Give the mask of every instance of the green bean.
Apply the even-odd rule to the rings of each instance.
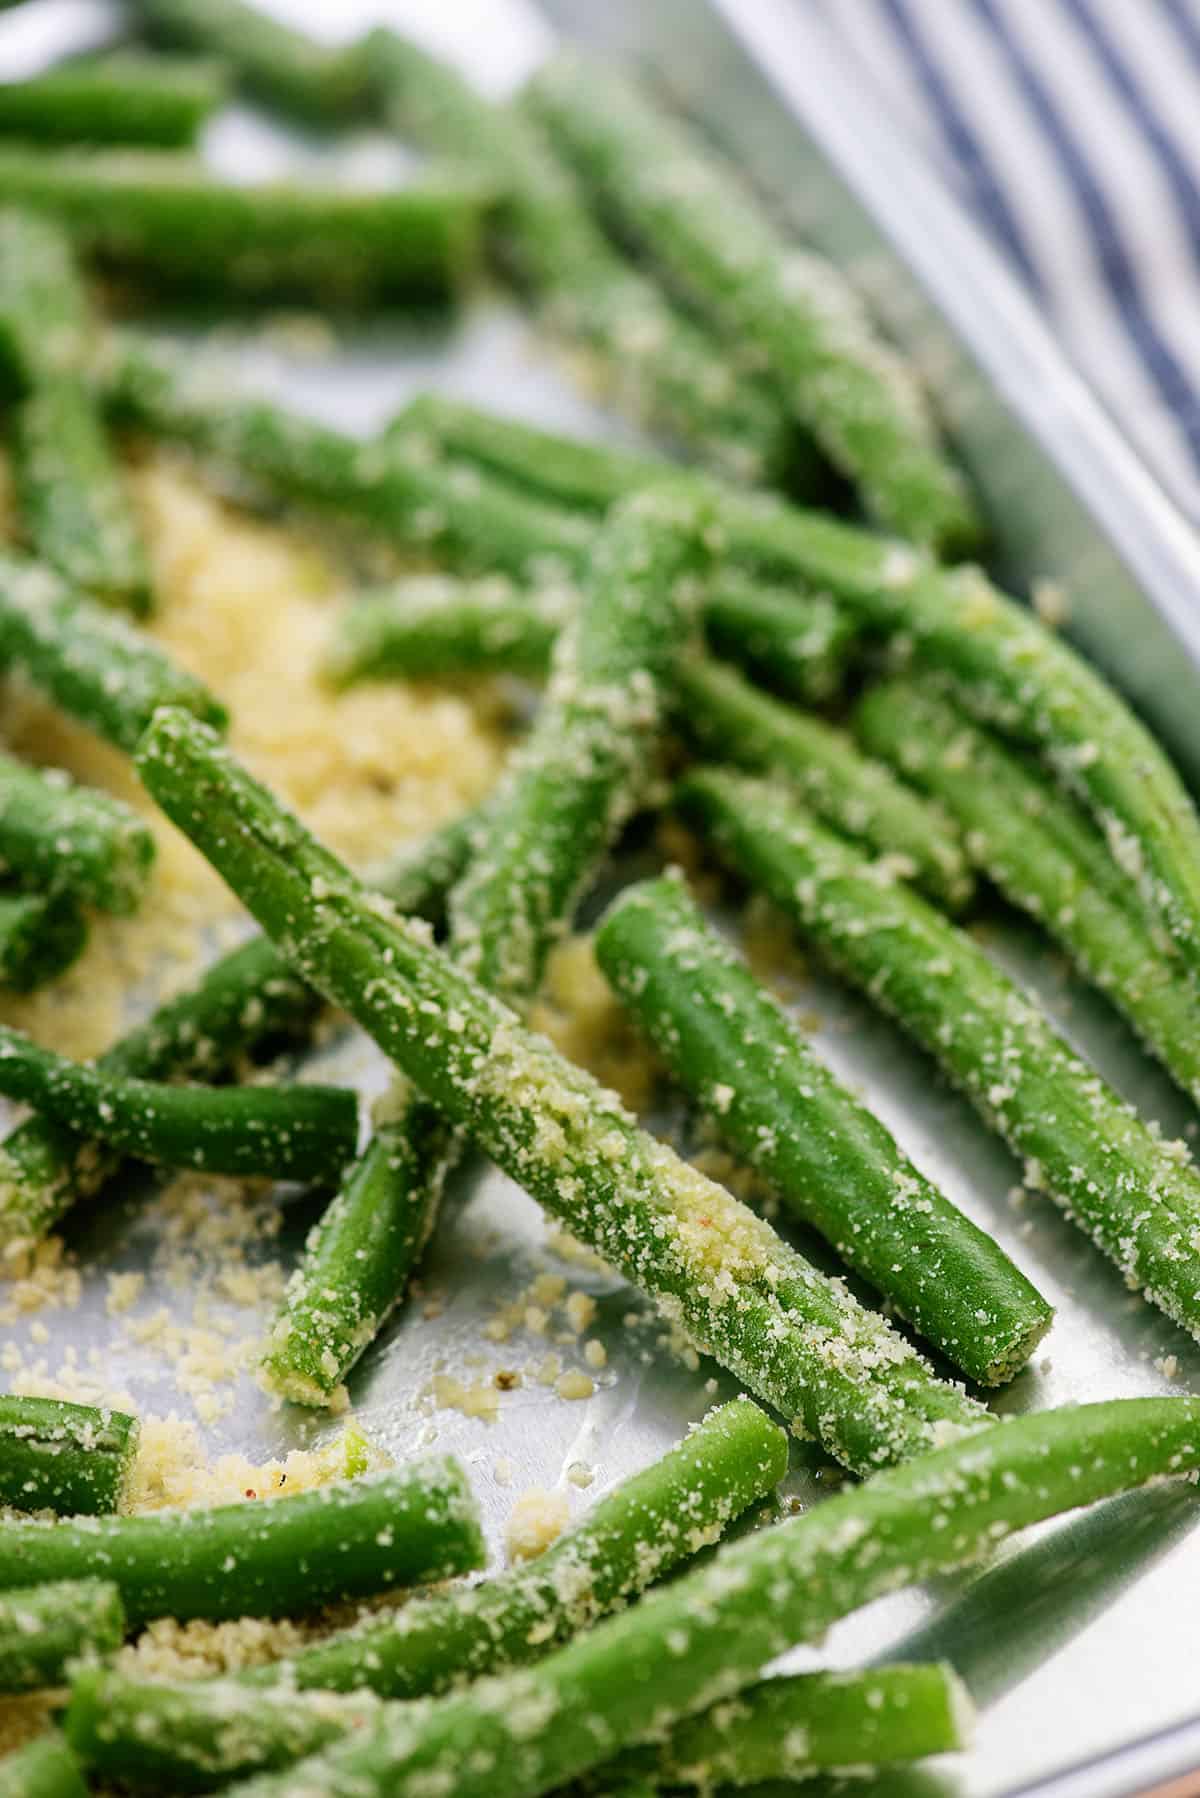
[[[106,1655],[120,1647],[125,1635],[124,1613],[117,1586],[101,1579],[43,1584],[0,1594],[0,1693],[18,1693],[64,1685],[70,1664]]]
[[[471,583],[444,576],[410,578],[364,594],[338,616],[323,665],[326,677],[339,688],[369,679],[506,672],[534,675],[546,672],[559,631],[578,601],[562,582],[524,593],[501,577]],[[826,597],[778,591],[721,571],[709,579],[700,595],[700,614],[707,639],[729,660],[742,661],[777,686],[806,701],[828,700],[842,683],[854,634],[845,617]]]
[[[679,725],[699,749],[746,768],[781,776],[823,820],[887,857],[897,873],[916,880],[937,901],[956,910],[971,897],[972,879],[956,828],[943,815],[894,776],[886,764],[863,756],[848,735],[757,690],[734,670],[708,659],[684,658],[676,673]]]
[[[180,711],[162,710],[144,739],[138,763],[143,780],[160,805],[210,860],[301,974],[351,1014],[428,1098],[551,1212],[644,1290],[754,1392],[852,1466],[864,1468],[909,1455],[950,1433],[984,1427],[989,1414],[931,1372],[884,1320],[860,1308],[840,1284],[824,1279],[747,1208],[643,1132],[612,1095],[519,1023],[514,1013],[436,949],[416,927],[391,917],[220,744],[215,734]]]
[[[858,294],[830,263],[787,242],[733,171],[677,121],[654,109],[632,84],[593,62],[564,53],[541,66],[525,89],[524,103],[621,231],[655,261],[674,287],[732,341],[758,347],[787,402],[835,467],[856,483],[867,509],[884,524],[947,551],[972,547],[981,535],[980,523],[962,476],[938,444],[935,421],[912,370],[873,328]]]
[[[12,208],[0,209],[0,344],[19,392],[12,411],[10,440],[16,496],[25,532],[35,552],[68,580],[109,601],[143,614],[152,603],[149,572],[130,502],[93,397],[83,378],[82,355],[89,332],[87,301],[65,237],[54,221]]]
[[[969,855],[1014,905],[1032,914],[1067,951],[1086,976],[1122,1011],[1146,1044],[1190,1096],[1200,1100],[1200,995],[1177,959],[1162,942],[1160,926],[1148,913],[1133,881],[1110,856],[1104,842],[1075,802],[1050,784],[1036,764],[975,723],[929,681],[907,679],[884,682],[867,693],[856,712],[856,731],[873,752],[892,760],[912,782],[938,799],[960,823]]]
[[[586,200],[535,124],[509,106],[490,103],[444,62],[392,30],[372,31],[363,48],[385,115],[402,136],[413,136],[433,152],[469,162],[501,190],[492,221],[492,244],[501,266],[537,297],[549,331],[587,352],[589,374],[622,409],[740,479],[759,479],[780,471],[793,450],[785,408],[744,365],[739,351],[720,350],[698,326],[674,310],[653,283],[628,264],[591,218]]]
[[[518,593],[503,577],[464,583],[447,577],[418,576],[363,594],[341,612],[323,664],[324,675],[336,687],[347,687],[363,680],[401,676],[412,678],[461,671],[542,673],[548,664],[556,636],[574,607],[574,595],[564,585],[552,586],[528,594]]]
[[[700,603],[706,640],[717,657],[739,664],[757,681],[805,704],[821,704],[835,697],[841,689],[858,643],[858,629],[845,610],[827,594],[802,591],[751,580],[723,567],[714,577]]]
[[[705,919],[678,878],[663,878],[626,889],[611,906],[594,939],[598,963],[658,1050],[724,1139],[768,1179],[786,1207],[819,1230],[847,1262],[910,1319],[924,1337],[971,1378],[991,1387],[1017,1374],[1051,1323],[1052,1310],[1006,1255],[903,1156],[885,1127],[817,1060],[782,1008]]]
[[[197,1074],[209,1080],[229,1071],[240,1056],[270,1046],[305,1047],[324,1008],[321,999],[295,975],[267,938],[256,937],[211,964],[196,984],[160,1005],[143,1023],[124,1035],[101,1057],[98,1066],[106,1073],[145,1080]],[[12,1255],[46,1234],[76,1201],[92,1194],[121,1167],[121,1157],[108,1146],[76,1136],[39,1115],[13,1130],[0,1146],[0,1255]],[[473,820],[467,816],[436,832],[414,852],[409,850],[370,876],[401,911],[439,921],[447,892],[465,864]]]
[[[81,901],[124,916],[136,910],[144,895],[155,855],[155,841],[149,828],[132,808],[101,790],[77,786],[62,771],[36,769],[14,757],[0,754],[0,867],[45,892],[69,892]]]
[[[121,1412],[47,1398],[0,1396],[0,1503],[22,1510],[50,1510],[65,1516],[104,1514],[118,1510],[124,1501],[141,1431],[137,1419]]]
[[[207,120],[225,98],[227,83],[219,63],[125,52],[68,62],[34,77],[0,86],[0,132],[33,141],[117,142],[181,148],[192,143]]]
[[[156,1793],[209,1792],[221,1784],[259,1772],[283,1769],[347,1735],[368,1728],[381,1707],[370,1693],[293,1692],[286,1689],[257,1691],[226,1678],[173,1682],[136,1680],[117,1671],[84,1670],[73,1681],[64,1726],[69,1744],[92,1775]]]
[[[273,1499],[110,1518],[7,1522],[0,1536],[0,1590],[54,1580],[102,1577],[118,1585],[131,1629],[156,1616],[219,1621],[240,1616],[299,1616],[325,1605],[446,1578],[478,1568],[485,1557],[477,1513],[464,1472],[454,1459],[445,1456]]]
[[[120,1077],[76,1062],[41,1047],[16,1030],[0,1025],[0,1091],[8,1098],[27,1102],[69,1131],[110,1142],[127,1155],[168,1166],[202,1169],[213,1173],[323,1182],[336,1180],[354,1155],[358,1132],[358,1100],[352,1088],[306,1084],[234,1086],[178,1085]]]
[[[156,707],[166,704],[185,706],[215,725],[225,726],[227,711],[196,677],[174,666],[155,644],[124,621],[79,594],[48,569],[10,554],[0,556],[0,656],[61,707],[119,748],[131,751]]]
[[[801,1781],[823,1770],[851,1770],[918,1759],[963,1748],[972,1713],[969,1696],[950,1666],[893,1664],[863,1671],[810,1673],[769,1679],[676,1724],[663,1742],[625,1751],[603,1775],[648,1778],[653,1786],[747,1786],[770,1780]]]
[[[1058,1035],[1040,1009],[993,963],[973,939],[759,781],[713,769],[685,776],[678,797],[685,816],[704,830],[724,858],[769,895],[844,975],[864,989],[936,1058],[984,1119],[1024,1162],[1025,1184],[1048,1193],[1115,1264],[1130,1285],[1191,1333],[1200,1335],[1200,1234],[1200,1178],[1182,1145],[1163,1142]]]
[[[405,185],[376,189],[225,183],[187,153],[137,149],[51,152],[0,145],[0,201],[38,209],[57,219],[78,249],[106,267],[151,277],[157,287],[172,284],[226,294],[317,297],[328,303],[358,302],[375,295],[441,295],[458,289],[474,269],[482,220],[491,196],[476,178],[450,170],[424,172]]]
[[[87,941],[87,924],[73,896],[66,894],[52,896],[6,889],[0,891],[0,987],[21,992],[31,991],[57,977],[78,959]]]
[[[744,1398],[715,1410],[674,1450],[599,1502],[575,1529],[530,1563],[469,1589],[414,1598],[400,1612],[376,1617],[246,1677],[252,1684],[226,1681],[147,1689],[117,1676],[83,1677],[74,1686],[66,1727],[73,1745],[93,1769],[110,1776],[170,1787],[210,1784],[288,1763],[370,1719],[372,1696],[409,1697],[463,1684],[485,1672],[534,1660],[629,1599],[720,1535],[725,1524],[771,1491],[787,1467],[787,1438]],[[325,1703],[329,1689],[354,1694],[348,1706]],[[280,1692],[262,1692],[263,1682],[281,1685]]]
[[[93,373],[115,418],[186,444],[202,457],[235,470],[271,495],[346,514],[404,548],[428,550],[461,566],[531,578],[580,565],[593,533],[583,521],[480,478],[472,467],[446,467],[415,443],[403,451],[378,442],[360,442],[289,411],[244,397],[210,362],[129,332],[111,333]]]
[[[625,821],[643,784],[663,710],[662,689],[688,623],[683,589],[700,558],[699,521],[693,511],[653,497],[629,501],[599,536],[583,605],[559,642],[550,688],[528,739],[513,755],[474,838],[470,863],[450,898],[451,940],[456,958],[502,996],[524,998],[536,987],[555,933],[567,924],[580,889]],[[377,1134],[312,1237],[287,1293],[262,1365],[270,1388],[300,1402],[325,1404],[398,1300],[433,1225],[445,1179],[461,1149],[439,1115],[420,1099],[405,1097],[394,1120]]]
[[[1200,1407],[1193,1399],[1167,1398],[1075,1406],[1007,1421],[981,1438],[953,1444],[835,1496],[803,1516],[725,1547],[708,1565],[661,1588],[530,1668],[480,1682],[465,1692],[382,1712],[375,1726],[284,1773],[239,1785],[240,1798],[418,1798],[433,1787],[461,1798],[493,1798],[502,1768],[504,1798],[536,1798],[612,1758],[622,1748],[752,1684],[775,1657],[876,1597],[978,1559],[1014,1530],[1166,1474],[1184,1473],[1200,1462]]]
[[[282,1681],[290,1688],[369,1689],[382,1698],[406,1698],[441,1691],[489,1672],[534,1659],[631,1599],[721,1536],[726,1524],[772,1492],[787,1470],[787,1438],[750,1400],[741,1398],[713,1409],[670,1451],[599,1500],[577,1525],[531,1561],[469,1589],[414,1599],[398,1614],[372,1618],[247,1677],[257,1683]]]
[[[347,1373],[372,1341],[403,1295],[435,1223],[445,1182],[459,1155],[455,1135],[435,1112],[400,1085],[389,1121],[380,1120],[358,1159],[346,1170],[338,1193],[312,1228],[270,1330],[261,1364],[261,1380],[268,1390],[294,1402],[316,1406],[332,1404]]]
[[[36,1739],[23,1748],[0,1759],[0,1798],[88,1798],[81,1766],[60,1737],[48,1735]]]
[[[475,843],[471,862],[451,897],[452,940],[462,965],[500,996],[524,997],[536,987],[555,932],[566,926],[581,888],[633,809],[644,787],[690,620],[690,583],[705,570],[701,515],[687,504],[653,494],[627,502],[597,539],[584,605],[557,647],[548,690],[528,738],[510,759]]]
[[[913,548],[874,536],[832,517],[740,491],[682,469],[673,479],[712,510],[714,549],[755,571],[825,591],[869,629],[897,638],[923,665],[937,669],[953,683],[956,700],[974,714],[1038,749],[1101,825],[1114,855],[1167,926],[1194,972],[1200,968],[1200,823],[1183,784],[1154,739],[1102,677],[1032,612],[991,586],[977,570],[937,571]],[[597,471],[588,478],[623,492],[623,451],[551,437],[487,414],[466,412],[426,434],[453,452],[551,497],[571,499],[586,478],[570,472],[580,461]],[[558,464],[566,471],[561,492],[554,484]]]
[[[681,481],[689,490],[695,482],[699,498],[724,491],[706,476],[659,454],[557,432],[506,414],[493,413],[446,393],[431,390],[418,393],[393,417],[384,435],[390,443],[423,445],[427,454],[437,453],[504,479],[534,498],[581,511],[603,514],[619,501],[664,481]]]
[[[156,43],[216,57],[233,71],[240,86],[258,99],[321,127],[353,124],[362,117],[367,97],[366,69],[358,48],[334,49],[318,43],[269,14],[239,0],[136,0],[134,14],[143,30]]]
[[[964,1690],[948,1667],[895,1665],[864,1673],[818,1673],[768,1680],[677,1725],[661,1745],[626,1750],[600,1772],[604,1782],[645,1780],[647,1790],[682,1786],[745,1785],[772,1778],[800,1780],[821,1771],[900,1762],[961,1748],[970,1707]],[[65,1724],[68,1740],[92,1773],[157,1790],[202,1790],[261,1771],[278,1771],[348,1736],[367,1733],[400,1707],[384,1708],[369,1692],[253,1691],[228,1679],[180,1683],[139,1682],[115,1672],[85,1668],[74,1678]]]

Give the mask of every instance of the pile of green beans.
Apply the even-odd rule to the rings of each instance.
[[[212,731],[183,712],[163,708],[144,738],[137,762],[147,788],[244,901],[302,975],[350,1013],[431,1101],[570,1229],[656,1300],[766,1401],[860,1471],[919,1452],[951,1433],[987,1428],[990,1415],[958,1389],[940,1380],[882,1319],[859,1306],[841,1284],[824,1278],[748,1209],[637,1126],[611,1093],[521,1025],[516,1015],[403,920],[384,916],[377,903],[230,754]],[[453,1020],[453,1028],[431,1029],[432,1019]]]
[[[1200,1178],[1185,1151],[1161,1139],[1058,1034],[1041,1011],[969,936],[904,885],[884,874],[766,783],[729,771],[708,768],[685,776],[677,797],[682,812],[740,874],[764,891],[835,966],[922,1044],[1023,1162],[1025,1185],[1048,1193],[1115,1264],[1126,1281],[1190,1333],[1200,1337]]]
[[[651,105],[630,80],[568,51],[543,63],[526,88],[523,101],[619,230],[660,267],[672,286],[730,341],[756,345],[787,403],[833,464],[856,484],[866,508],[887,527],[949,552],[975,547],[982,530],[963,478],[937,441],[936,427],[914,372],[874,330],[857,292],[832,265],[790,244],[776,229],[750,189],[680,122]]]
[[[161,1004],[150,1017],[118,1040],[99,1060],[98,1069],[118,1077],[159,1081],[185,1075],[211,1080],[229,1072],[240,1058],[263,1048],[301,1048],[310,1042],[323,1008],[319,996],[298,978],[268,939],[257,937],[217,959],[193,986]],[[38,1113],[10,1133],[0,1145],[0,1248],[10,1254],[44,1236],[75,1202],[94,1193],[121,1166],[121,1156],[109,1146],[71,1132]],[[464,818],[436,833],[419,848],[374,871],[371,882],[390,897],[401,913],[438,920],[447,893],[466,861],[471,821]]]
[[[882,1594],[971,1562],[1018,1528],[1163,1475],[1185,1473],[1200,1460],[1200,1405],[1191,1398],[1096,1403],[1009,1420],[981,1438],[958,1443],[876,1476],[798,1518],[723,1548],[709,1564],[665,1586],[535,1665],[425,1704],[386,1707],[372,1725],[305,1763],[237,1786],[238,1798],[420,1797],[432,1782],[462,1798],[490,1798],[501,1766],[507,1798],[538,1798],[612,1759],[622,1749],[756,1683],[766,1665],[796,1643],[818,1637],[830,1623]]]
[[[595,1500],[536,1557],[487,1574],[482,1521],[463,1466],[447,1455],[376,1470],[356,1425],[334,1482],[262,1500],[129,1514],[141,1425],[130,1413],[41,1396],[0,1396],[0,1693],[58,1705],[52,1731],[0,1764],[0,1798],[78,1798],[94,1784],[276,1798],[583,1798],[775,1787],[961,1749],[971,1699],[946,1664],[773,1674],[778,1658],[872,1600],[965,1566],[1016,1530],[1136,1486],[1200,1471],[1200,1398],[1129,1399],[1006,1418],[973,1395],[1017,1376],[1054,1320],[1039,1289],[826,1066],[795,1019],[662,859],[710,849],[936,1060],[1044,1189],[1144,1296],[1200,1341],[1200,1173],[1104,1083],[959,921],[985,881],[1032,915],[1114,1002],[1186,1093],[1200,1100],[1200,817],[1173,766],[1123,701],[1070,646],[973,568],[941,565],[982,542],[982,521],[921,388],[838,272],[793,244],[721,156],[626,77],[570,53],[549,57],[514,102],[492,102],[421,45],[389,29],[328,48],[243,0],[130,0],[137,44],[0,88],[0,373],[18,522],[0,561],[0,670],[130,758],[147,791],[262,928],[85,1065],[0,1022],[0,1092],[33,1111],[0,1142],[0,1259],[22,1275],[40,1238],[132,1161],[328,1187],[335,1196],[310,1231],[264,1343],[257,1377],[272,1399],[339,1408],[347,1378],[411,1283],[459,1157],[479,1150],[742,1388],[658,1459]],[[545,682],[485,803],[387,864],[352,874],[228,747],[226,704],[131,621],[156,603],[122,459],[143,453],[114,430],[182,446],[237,501],[313,512],[360,535],[376,582],[331,624],[321,674],[333,694],[360,681],[504,673]],[[102,320],[106,289],[348,305],[464,296],[484,252],[578,372],[661,443],[589,442],[424,392],[367,440],[228,387],[218,359]],[[134,808],[0,752],[0,990],[32,990],[80,955],[93,910],[128,919],[149,897],[156,834]],[[713,1139],[755,1176],[751,1206],[643,1128],[617,1096],[526,1024],[553,946],[580,922],[626,827],[653,874],[610,896],[590,938],[599,970]],[[231,91],[325,132],[380,126],[440,159],[389,188],[224,182],[187,151]],[[143,1679],[121,1645],[147,1626],[289,1617],[321,1624],[279,1661],[187,1683]],[[394,1067],[362,1150],[356,1090],[267,1077],[270,1057],[303,1053],[349,1021]],[[792,1436],[840,1464],[837,1492],[799,1514],[785,1487]],[[774,1226],[775,1206],[848,1270],[826,1274]],[[867,526],[819,508],[859,503]],[[497,682],[496,703],[534,698]]]

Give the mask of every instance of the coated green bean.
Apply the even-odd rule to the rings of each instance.
[[[402,919],[393,919],[220,744],[214,733],[182,712],[163,709],[147,733],[138,758],[143,781],[167,813],[210,859],[301,973],[354,1016],[431,1101],[572,1230],[641,1287],[756,1393],[853,1467],[866,1468],[910,1455],[948,1434],[987,1426],[988,1414],[932,1372],[884,1321],[859,1307],[841,1285],[824,1279],[748,1209],[644,1132],[609,1092],[561,1056]]]
[[[1014,1377],[1050,1326],[1052,1309],[1003,1252],[905,1158],[883,1125],[817,1059],[783,1009],[705,919],[679,879],[667,877],[628,888],[614,901],[595,937],[598,963],[658,1050],[724,1139],[766,1176],[784,1204],[818,1229],[846,1261],[915,1324],[920,1333],[971,1378],[991,1387]]]
[[[321,45],[272,15],[240,0],[135,0],[134,12],[143,30],[155,43],[215,57],[228,66],[246,91],[268,104],[322,127],[352,124],[363,116],[368,92],[367,71],[357,45],[338,50]]]
[[[325,1182],[337,1179],[354,1155],[358,1133],[358,1099],[352,1088],[307,1084],[235,1086],[177,1085],[114,1075],[49,1051],[17,1031],[0,1024],[0,1093],[28,1103],[74,1134],[94,1136],[141,1160],[223,1174]]]
[[[1126,1017],[1150,1049],[1191,1097],[1200,1099],[1200,998],[1193,980],[1161,938],[1161,925],[1149,914],[1134,882],[1111,857],[1102,838],[1074,800],[1052,785],[1034,762],[973,721],[929,680],[883,682],[867,693],[855,714],[856,731],[871,751],[891,761],[917,786],[937,798],[960,823],[967,852],[1013,904],[1034,916]]]
[[[211,1080],[229,1071],[238,1057],[273,1045],[299,1047],[308,1043],[324,1004],[295,974],[268,939],[258,936],[212,963],[195,985],[167,1001],[105,1052],[97,1065],[106,1073],[147,1080],[190,1074]],[[120,1155],[104,1144],[79,1137],[36,1115],[10,1133],[0,1146],[0,1253],[11,1253],[45,1235],[74,1202],[95,1192],[121,1165]],[[389,896],[400,912],[440,920],[446,893],[465,864],[473,821],[467,816],[436,832],[414,851],[407,851],[373,873],[371,881]]]
[[[88,1798],[81,1766],[65,1743],[57,1736],[47,1735],[36,1739],[23,1748],[0,1759],[0,1798]]]
[[[227,711],[197,678],[174,666],[152,641],[119,617],[82,596],[44,566],[10,555],[0,555],[0,658],[20,669],[27,679],[62,708],[122,750],[132,751],[156,707],[167,704],[185,706],[219,727],[227,723]]]
[[[866,843],[945,906],[958,909],[972,896],[972,878],[956,827],[939,811],[896,778],[885,763],[863,756],[847,734],[759,691],[734,670],[710,659],[682,658],[676,676],[679,726],[700,750],[747,768],[780,776],[814,812],[840,832]]]
[[[267,1775],[234,1788],[247,1798],[419,1798],[433,1787],[461,1798],[493,1798],[502,1767],[505,1798],[535,1798],[608,1761],[621,1749],[751,1685],[778,1655],[878,1596],[972,1561],[1017,1529],[1161,1476],[1186,1472],[1200,1463],[1200,1405],[1193,1399],[1169,1398],[1076,1406],[1006,1421],[981,1438],[960,1442],[883,1473],[794,1519],[723,1548],[707,1566],[665,1586],[528,1669],[480,1682],[465,1692],[382,1712],[375,1726],[280,1775]]]
[[[57,1580],[101,1577],[117,1584],[132,1629],[157,1616],[219,1620],[242,1616],[299,1616],[327,1604],[451,1577],[480,1567],[485,1555],[476,1509],[463,1469],[448,1456],[281,1497],[112,1518],[7,1522],[0,1534],[0,1590]]]
[[[51,1510],[63,1516],[98,1515],[118,1511],[124,1500],[138,1444],[140,1426],[137,1419],[122,1412],[55,1399],[0,1395],[0,1503],[22,1510]]]
[[[362,1722],[372,1697],[410,1697],[465,1683],[486,1672],[534,1660],[631,1598],[719,1536],[727,1522],[771,1491],[787,1469],[787,1436],[744,1398],[713,1411],[678,1447],[594,1505],[578,1526],[530,1562],[472,1588],[413,1598],[401,1611],[374,1618],[247,1676],[253,1684],[226,1682],[150,1689],[118,1677],[84,1678],[75,1683],[67,1724],[71,1742],[91,1766],[109,1775],[172,1787],[229,1779],[265,1767],[284,1766]],[[347,1709],[322,1702],[330,1689],[353,1695]],[[279,1692],[263,1693],[262,1683],[279,1684]]]
[[[412,136],[437,154],[468,161],[501,190],[490,233],[499,262],[538,298],[549,331],[586,352],[588,375],[623,409],[741,479],[758,479],[780,471],[793,450],[785,409],[745,366],[740,350],[719,349],[699,327],[673,309],[656,287],[625,260],[591,218],[586,200],[536,125],[508,105],[490,103],[443,61],[392,30],[373,31],[363,48],[386,117],[402,136]]]
[[[7,889],[0,891],[0,986],[26,993],[54,979],[77,960],[87,941],[87,925],[73,896],[66,894],[52,896]]]
[[[101,598],[143,614],[150,609],[152,595],[148,567],[129,499],[94,398],[83,377],[83,355],[92,332],[87,298],[64,234],[53,220],[11,207],[0,209],[0,348],[18,392],[11,412],[10,440],[16,496],[24,530],[35,552],[68,580]]]
[[[681,808],[740,873],[765,891],[850,981],[860,986],[936,1058],[984,1119],[1024,1161],[1024,1183],[1049,1194],[1116,1265],[1128,1283],[1193,1334],[1200,1334],[1200,1178],[1183,1146],[1162,1141],[1058,1035],[1040,1009],[995,965],[973,939],[760,781],[716,769],[686,775],[678,795]]]
[[[856,483],[866,508],[885,525],[950,552],[974,547],[982,529],[963,477],[941,446],[928,402],[912,370],[875,329],[857,292],[833,265],[783,238],[748,187],[682,124],[654,107],[632,82],[588,59],[564,52],[541,65],[525,89],[524,103],[621,231],[655,262],[676,289],[734,343],[758,347],[787,402],[836,468]]]
[[[113,1583],[98,1579],[52,1583],[0,1593],[0,1694],[27,1692],[66,1684],[71,1665],[115,1652],[125,1637],[125,1618],[119,1592]]]
[[[155,837],[133,808],[97,789],[78,786],[62,771],[33,768],[13,757],[0,754],[0,868],[44,892],[67,892],[80,901],[122,915],[135,911],[144,895],[155,856]]]

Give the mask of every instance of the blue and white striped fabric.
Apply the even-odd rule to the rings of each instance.
[[[896,121],[943,167],[1031,291],[1121,424],[1187,511],[1200,518],[1200,0],[823,0],[831,17]]]

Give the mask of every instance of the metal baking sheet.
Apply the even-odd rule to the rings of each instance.
[[[689,0],[551,2],[556,27],[605,37],[671,76],[688,104],[800,210],[823,246],[905,300],[890,319],[937,378],[957,438],[988,494],[1008,575],[1052,574],[1072,587],[1075,631],[1156,720],[1192,769],[1200,772],[1193,651],[1200,623],[1187,609],[1198,546],[955,210],[871,116],[857,117],[833,50],[800,0],[727,0],[718,11]],[[794,1665],[948,1655],[981,1706],[971,1753],[852,1785],[879,1798],[995,1798],[1036,1787],[1060,1798],[1118,1798],[1200,1765],[1200,1700],[1190,1624],[1200,1598],[1200,1536],[1193,1488],[1134,1495],[1026,1536],[985,1571],[886,1599],[846,1621]],[[566,1490],[575,1511],[665,1447],[714,1400],[713,1367],[688,1368],[660,1344],[658,1327],[627,1288],[555,1261],[537,1207],[496,1171],[476,1166],[460,1179],[424,1272],[424,1298],[391,1325],[351,1379],[351,1398],[369,1433],[399,1455],[431,1443],[464,1456],[487,1514],[494,1552],[516,1493],[534,1483]],[[1120,1395],[1200,1389],[1200,1349],[1127,1291],[1078,1233],[1042,1201],[1014,1202],[1017,1166],[904,1039],[830,983],[804,976],[795,1003],[820,1017],[818,1050],[862,1091],[921,1167],[1002,1242],[1057,1306],[1057,1321],[1036,1362],[997,1401],[1008,1412]],[[371,431],[411,392],[431,383],[534,418],[600,434],[627,430],[579,398],[511,307],[485,295],[444,326],[383,321],[324,360],[291,359],[277,341],[245,343],[246,373],[266,390],[354,431]],[[134,1270],[149,1276],[139,1312],[164,1303],[181,1322],[194,1295],[165,1283],[161,1252],[165,1219],[141,1187],[87,1211],[70,1226],[85,1285],[80,1308],[11,1333],[53,1373],[67,1346],[140,1395],[146,1410],[192,1412],[157,1358],[137,1354],[106,1310],[107,1275]],[[496,1424],[432,1409],[422,1395],[437,1363],[470,1378],[536,1361],[548,1345],[528,1336],[497,1346],[482,1335],[484,1321],[546,1269],[593,1290],[610,1363],[591,1400],[567,1404],[533,1381],[504,1396]],[[278,0],[273,9],[333,38],[384,18],[423,31],[501,93],[552,41],[546,21],[517,0],[444,0],[434,19],[420,0]],[[1195,1116],[1104,1003],[1068,977],[1034,931],[999,909],[988,922],[995,951],[1039,992],[1064,1029],[1130,1099],[1171,1133],[1195,1134]],[[120,8],[103,0],[32,0],[0,24],[0,76],[26,72],[68,45],[120,32]],[[212,1456],[234,1448],[259,1458],[330,1434],[330,1424],[270,1408],[248,1374],[235,1383],[233,1408],[203,1432]],[[233,106],[212,125],[207,153],[233,176],[325,154]],[[815,1454],[798,1449],[790,1489],[803,1503],[817,1500],[830,1483]],[[336,1050],[369,1088],[382,1082],[380,1059],[358,1038]],[[367,134],[337,147],[338,159],[365,167],[398,154]],[[294,1208],[284,1214],[283,1251],[294,1254],[308,1217]],[[576,1462],[596,1471],[586,1491],[566,1477]],[[897,248],[914,272],[893,280]],[[754,59],[769,61],[774,91]]]

